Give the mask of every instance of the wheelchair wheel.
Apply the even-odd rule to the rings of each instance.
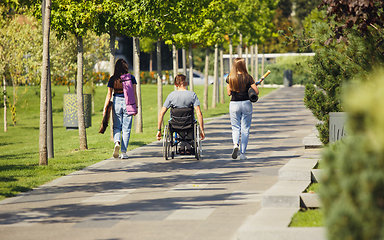
[[[202,152],[202,149],[200,137],[200,130],[198,125],[196,124],[195,123],[194,134],[194,141],[195,157],[198,160],[202,159],[201,158]]]
[[[170,155],[171,145],[172,137],[170,133],[168,125],[166,125],[164,129],[163,142],[163,156],[165,159],[166,160],[170,159]]]

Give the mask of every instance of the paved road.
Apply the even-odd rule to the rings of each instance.
[[[310,112],[306,110],[302,102],[304,88],[281,88],[260,99],[254,106],[253,120],[247,155],[249,160],[241,161],[231,161],[232,145],[230,124],[228,115],[213,120],[206,125],[207,138],[203,143],[203,160],[197,161],[192,157],[177,157],[171,161],[165,161],[162,156],[162,146],[159,141],[129,152],[130,159],[119,160],[111,158],[100,162],[92,166],[56,180],[30,192],[0,202],[0,240],[37,239],[41,240],[82,239],[114,239],[163,240],[202,239],[233,240],[236,232],[249,216],[254,215],[260,208],[261,194],[277,182],[278,170],[291,159],[301,157],[305,151],[301,140],[311,133],[316,121]]]

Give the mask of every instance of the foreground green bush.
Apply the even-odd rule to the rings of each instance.
[[[324,165],[323,183],[320,190],[320,194],[323,205],[326,226],[328,231],[328,239],[362,239],[366,240],[375,239],[384,239],[384,114],[384,81],[383,77],[384,72],[380,72],[373,79],[363,79],[368,82],[363,85],[356,83],[347,89],[344,99],[344,106],[348,114],[348,137],[328,147],[324,155]]]

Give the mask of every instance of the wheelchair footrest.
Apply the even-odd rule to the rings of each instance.
[[[191,150],[185,149],[185,150],[180,148],[178,152],[180,155],[195,155],[195,149],[193,148],[189,149]]]

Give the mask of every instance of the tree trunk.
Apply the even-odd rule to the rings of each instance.
[[[259,74],[258,73],[258,46],[256,43],[255,48],[255,74],[254,76],[256,82],[258,79]]]
[[[213,85],[212,102],[212,108],[216,108],[216,104],[218,100],[218,44],[215,44],[214,61],[214,81]]]
[[[205,65],[205,78],[204,93],[204,97],[203,104],[204,110],[208,110],[208,84],[209,66],[209,50],[207,46],[206,50]]]
[[[79,148],[80,150],[84,150],[88,149],[87,144],[86,130],[85,126],[84,111],[83,89],[83,38],[79,36],[77,36],[77,49],[78,53],[77,60],[77,68],[78,66],[77,73],[77,98],[78,118],[79,140],[80,145]]]
[[[265,48],[263,44],[262,53],[262,60],[261,73],[261,77],[264,73],[264,69],[265,57]],[[261,87],[264,87],[264,81],[261,82]]]
[[[242,33],[240,33],[240,42],[238,46],[238,57],[242,58],[242,48],[243,42],[242,37],[243,39]]]
[[[54,153],[53,134],[53,128],[52,109],[52,105],[51,84],[50,63],[50,53],[48,48],[48,67],[47,88],[47,149],[48,159],[50,158],[54,158]],[[46,0],[42,0],[42,20],[43,18],[42,25],[43,29],[44,29],[45,21],[45,12]]]
[[[16,82],[14,78],[12,79],[13,95],[13,104],[11,108],[12,114],[13,125],[16,126],[16,110],[17,112],[16,103]]]
[[[251,67],[251,74],[250,74],[253,78],[254,74],[254,48],[252,45],[250,48],[251,62],[250,61]]]
[[[162,99],[163,99],[162,92],[162,78],[161,53],[161,42],[158,38],[156,50],[157,56],[157,76],[158,94],[157,92],[158,100],[158,114],[159,114],[163,104]]]
[[[248,59],[249,61],[248,52],[248,48],[246,45],[245,50],[245,54],[244,59],[245,57],[246,68],[248,72],[249,70],[248,66],[249,68]]]
[[[182,57],[183,71],[183,75],[185,75],[186,77],[187,73],[186,58],[186,51],[184,47],[182,49]]]
[[[49,65],[49,40],[50,28],[51,6],[51,1],[47,0],[45,6],[44,13],[44,22],[46,23],[43,30],[43,49],[42,72],[41,82],[40,103],[40,116],[39,137],[39,165],[48,165],[47,146],[47,88]]]
[[[4,72],[3,79],[3,87],[4,91],[3,89],[4,97],[4,132],[7,132],[7,103],[6,86],[6,76]]]
[[[177,51],[176,46],[173,42],[172,47],[172,51],[173,67],[173,79],[175,78],[178,73],[178,68],[177,55]],[[176,91],[176,87],[175,85],[175,89]]]
[[[233,55],[232,57],[233,53],[233,45],[232,38],[230,38],[229,53],[230,54],[229,59],[229,72],[231,71],[233,62]]]
[[[116,51],[115,46],[116,37],[114,29],[111,26],[110,32],[110,36],[109,55],[109,71],[110,77],[114,74],[115,56]],[[114,126],[113,123],[113,117],[114,116],[110,117],[110,139],[113,143],[114,140],[113,131]],[[113,97],[112,95],[111,101],[113,101]]]
[[[136,116],[135,117],[135,129],[137,133],[139,133],[143,132],[142,110],[141,95],[141,91],[140,70],[140,44],[139,37],[135,37],[133,38],[134,65],[134,75],[136,79],[137,83],[136,91],[137,93],[137,101],[138,112]]]
[[[221,45],[220,50],[220,80],[221,78],[220,87],[220,103],[224,104],[225,103],[224,86],[225,82],[224,75],[224,69],[223,52],[223,48]]]
[[[193,54],[192,49],[193,47],[191,42],[189,45],[189,79],[190,91],[194,91],[193,74]]]
[[[92,96],[92,115],[93,115],[95,114],[95,110],[94,105],[95,107],[94,98],[94,92],[95,94],[94,85],[94,80],[92,77],[91,82]]]
[[[153,52],[150,53],[150,59],[149,68],[150,74],[153,70]]]

